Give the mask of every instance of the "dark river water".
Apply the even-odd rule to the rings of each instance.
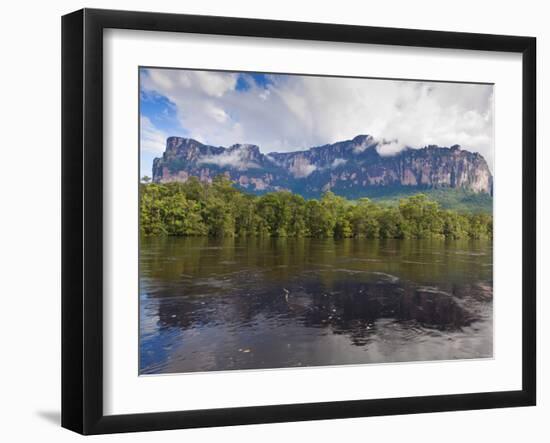
[[[179,238],[141,238],[140,275],[140,374],[152,374],[225,370],[481,358],[493,357],[492,243],[488,241],[382,240],[351,239],[339,240],[295,239],[237,239]]]

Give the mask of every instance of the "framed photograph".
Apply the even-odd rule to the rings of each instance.
[[[62,198],[62,426],[83,434],[92,434],[536,405],[536,253],[535,38],[233,18],[84,9],[62,17]]]

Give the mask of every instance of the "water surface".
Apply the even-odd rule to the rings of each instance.
[[[347,239],[341,240],[293,239],[219,239],[170,237],[141,239],[140,272],[140,373],[149,374],[246,369],[480,358],[492,357],[492,243],[488,241],[390,240]]]

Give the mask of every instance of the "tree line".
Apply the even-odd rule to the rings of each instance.
[[[492,216],[485,213],[467,213],[442,209],[438,203],[421,194],[401,199],[397,205],[390,206],[378,204],[367,198],[351,201],[327,191],[320,199],[305,199],[301,196],[287,191],[272,192],[260,196],[248,194],[236,189],[225,176],[217,176],[211,184],[202,182],[193,177],[184,183],[175,182],[163,184],[140,183],[140,231],[145,235],[201,236],[222,237],[248,236],[337,238],[361,237],[366,238],[427,238],[470,239],[492,238],[493,226]]]

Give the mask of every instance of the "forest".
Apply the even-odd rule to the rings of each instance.
[[[140,187],[140,230],[143,235],[233,237],[240,236],[343,238],[418,238],[475,239],[492,238],[493,228],[492,215],[485,213],[471,213],[441,208],[438,203],[421,194],[406,197],[391,205],[374,202],[367,198],[349,200],[326,191],[320,199],[305,199],[301,196],[287,191],[272,192],[260,196],[248,194],[234,187],[231,181],[224,176],[217,176],[210,185],[192,177],[186,183],[174,182],[164,184],[141,182]]]

